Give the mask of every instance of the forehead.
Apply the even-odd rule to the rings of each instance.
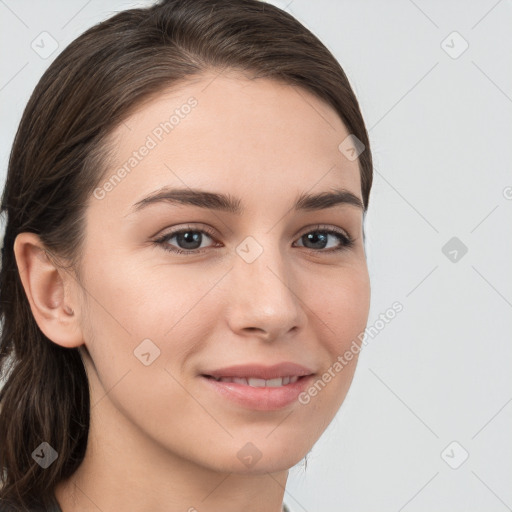
[[[345,159],[337,146],[350,134],[336,112],[324,102],[304,89],[262,78],[252,80],[240,74],[227,74],[207,74],[163,91],[138,107],[112,134],[114,153],[107,179],[116,173],[122,175],[122,184],[111,186],[105,202],[130,206],[142,195],[164,185],[175,185],[216,189],[237,187],[255,195],[258,191],[285,191],[294,186],[293,195],[317,186],[324,190],[332,186],[342,186],[361,196],[358,162]]]

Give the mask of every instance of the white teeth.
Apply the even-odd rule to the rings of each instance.
[[[300,378],[297,376],[289,376],[291,377],[276,378],[267,380],[258,378],[247,378],[229,377],[215,378],[215,380],[222,382],[228,382],[251,386],[252,387],[281,387],[286,385],[295,383]]]
[[[275,379],[270,379],[265,381],[265,386],[268,387],[280,387],[284,384],[283,379],[284,378],[273,378]]]
[[[266,386],[266,382],[265,379],[255,378],[248,378],[247,381],[249,386],[256,387],[264,387]]]

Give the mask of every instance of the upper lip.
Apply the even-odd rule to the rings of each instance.
[[[312,374],[313,371],[304,366],[290,362],[284,362],[270,366],[266,366],[253,364],[231,366],[209,371],[202,374],[217,378],[227,377],[250,378],[258,378],[267,380],[276,378],[280,378],[292,376],[304,376]]]

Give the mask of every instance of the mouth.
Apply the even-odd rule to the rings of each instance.
[[[270,387],[274,388],[296,383],[300,379],[307,377],[305,376],[299,376],[295,375],[270,379],[266,379],[251,377],[215,377],[208,375],[204,375],[202,376],[217,381],[217,382],[232,383],[259,388],[264,387]]]
[[[280,385],[285,385],[291,382],[295,382],[299,377],[310,375],[315,372],[305,366],[291,362],[283,362],[269,366],[254,364],[235,365],[204,372],[204,376],[210,377],[219,381],[223,379],[240,379],[240,384],[250,385],[256,387],[270,387]]]
[[[212,398],[223,402],[254,411],[274,411],[293,406],[299,403],[298,399],[301,393],[311,385],[314,378],[313,374],[301,376],[293,375],[280,378],[264,379],[250,377],[246,378],[236,377],[221,377],[217,378],[207,375],[201,375],[201,379],[207,386],[209,392],[213,392]]]

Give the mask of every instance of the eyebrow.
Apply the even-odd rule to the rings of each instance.
[[[228,194],[210,192],[198,189],[187,189],[163,187],[145,197],[133,205],[129,214],[137,212],[151,205],[159,203],[178,204],[190,205],[212,210],[222,211],[240,216],[244,210],[241,204],[241,200]],[[365,211],[361,199],[346,189],[334,189],[330,192],[326,191],[316,194],[303,193],[298,196],[292,208],[296,211],[314,211],[326,209],[339,205],[350,205]]]

